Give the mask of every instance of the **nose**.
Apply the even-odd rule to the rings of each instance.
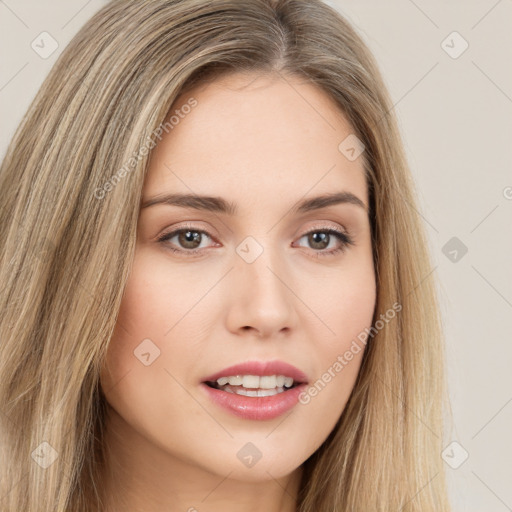
[[[229,305],[227,317],[227,326],[230,331],[237,334],[243,334],[250,331],[262,338],[269,338],[281,335],[296,328],[297,318],[296,305],[297,299],[293,292],[293,286],[289,278],[284,265],[269,257],[270,250],[266,249],[254,262],[248,263],[237,256],[235,267],[231,274],[231,289],[229,295]]]

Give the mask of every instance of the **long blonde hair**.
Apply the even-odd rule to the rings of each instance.
[[[305,463],[297,508],[298,512],[448,511],[442,461],[444,380],[442,334],[425,235],[415,209],[416,200],[392,105],[376,63],[359,35],[340,14],[319,0],[116,0],[101,9],[74,37],[44,82],[10,144],[0,171],[0,283],[0,341],[1,509],[7,512],[101,511],[97,468],[103,463],[104,396],[99,384],[99,372],[116,320],[134,252],[139,205],[150,152],[140,152],[167,117],[176,97],[196,83],[211,81],[225,73],[253,72],[297,75],[311,81],[335,100],[365,147],[364,157],[371,208],[370,215],[378,290],[374,322],[395,303],[402,305],[399,315],[369,340],[354,392],[336,426],[321,447]]]

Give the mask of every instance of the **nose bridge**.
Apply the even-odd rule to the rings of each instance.
[[[267,246],[254,262],[250,262],[244,261],[238,262],[240,270],[245,277],[242,281],[246,281],[248,286],[253,289],[252,296],[256,295],[267,294],[271,296],[284,296],[284,287],[282,281],[276,276],[285,265],[277,262],[274,256],[275,250]]]
[[[294,314],[293,295],[286,285],[287,279],[286,263],[285,256],[279,247],[272,243],[272,237],[270,236],[248,237],[243,240],[236,249],[235,271],[235,283],[232,295],[232,319],[239,328],[253,327],[262,333],[270,334],[292,325]]]
[[[241,243],[237,249],[237,253],[239,257],[236,266],[237,271],[241,273],[241,279],[252,291],[251,295],[255,297],[267,295],[266,300],[278,299],[283,300],[288,299],[283,282],[277,276],[284,273],[286,265],[284,261],[284,255],[279,253],[280,248],[276,247],[272,241],[271,236],[265,236],[264,238],[260,236],[258,240],[253,237],[248,237]]]

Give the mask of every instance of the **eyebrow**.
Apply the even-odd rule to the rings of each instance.
[[[236,215],[238,210],[236,204],[218,196],[209,196],[189,194],[164,194],[148,199],[142,203],[141,209],[163,204],[176,206],[231,215]],[[316,210],[339,204],[352,204],[362,208],[367,212],[367,208],[363,201],[351,192],[343,191],[341,192],[326,194],[304,200],[299,202],[291,209],[292,213],[305,213]]]

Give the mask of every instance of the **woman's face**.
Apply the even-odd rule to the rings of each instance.
[[[356,380],[363,352],[352,351],[352,359],[337,365],[362,331],[371,325],[376,297],[367,194],[362,158],[353,142],[353,130],[327,95],[306,81],[290,76],[275,79],[237,74],[182,95],[172,109],[178,111],[154,149],[143,192],[143,206],[140,212],[135,257],[101,378],[102,388],[112,409],[111,421],[128,451],[148,454],[147,468],[176,464],[249,482],[282,477],[297,469],[324,441],[339,419]],[[218,373],[236,377],[228,391],[210,388],[204,381]],[[312,198],[342,193],[349,201],[326,202]],[[302,393],[284,386],[282,377],[274,380],[271,375],[292,377]],[[270,396],[241,396],[257,387]],[[243,363],[255,363],[240,370],[221,370]],[[268,380],[242,376],[267,375]],[[176,202],[162,200],[172,194]],[[275,367],[264,364],[279,361]]]

